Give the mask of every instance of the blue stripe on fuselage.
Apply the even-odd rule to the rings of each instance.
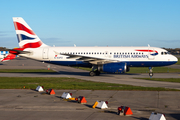
[[[145,61],[141,62],[133,61],[134,62],[130,62],[130,67],[155,67],[166,66],[171,65],[176,63],[178,61],[161,61],[147,62],[143,62]]]
[[[133,67],[151,67],[166,66],[171,65],[176,63],[178,61],[156,61],[150,62],[140,61],[136,62],[138,61],[134,61],[128,62],[130,61],[125,61],[123,62],[127,63],[128,66]],[[87,67],[91,67],[92,65],[93,64],[82,62],[84,61],[45,61],[43,62],[54,64],[68,66],[72,66]]]

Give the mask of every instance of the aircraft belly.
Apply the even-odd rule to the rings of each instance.
[[[151,66],[152,67],[165,66],[171,65],[176,63],[176,61],[131,61],[130,63],[130,67],[150,67]]]

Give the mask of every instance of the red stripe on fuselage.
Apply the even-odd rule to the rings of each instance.
[[[157,51],[153,50],[137,50],[135,51],[146,52],[154,52],[159,53]]]
[[[30,34],[32,35],[36,35],[33,31],[29,29],[22,24],[18,22],[14,22],[15,30],[21,30],[25,31]]]

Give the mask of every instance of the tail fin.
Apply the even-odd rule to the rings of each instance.
[[[44,47],[48,45],[45,45],[33,31],[29,26],[24,20],[23,18],[19,17],[13,17],[13,20],[17,36],[19,44],[19,47],[22,48],[33,48]]]

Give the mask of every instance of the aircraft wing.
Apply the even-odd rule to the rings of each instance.
[[[16,55],[21,54],[23,54],[32,53],[28,51],[22,51],[25,49],[19,48],[15,48],[13,49],[7,49],[8,52],[9,50],[9,54],[5,57],[2,59],[1,58],[1,62],[8,61],[16,58]]]
[[[68,56],[67,59],[74,59],[79,60],[90,63],[96,65],[110,63],[117,62],[117,60],[110,60],[96,57],[90,57],[81,55],[67,54],[59,54],[62,55]]]

